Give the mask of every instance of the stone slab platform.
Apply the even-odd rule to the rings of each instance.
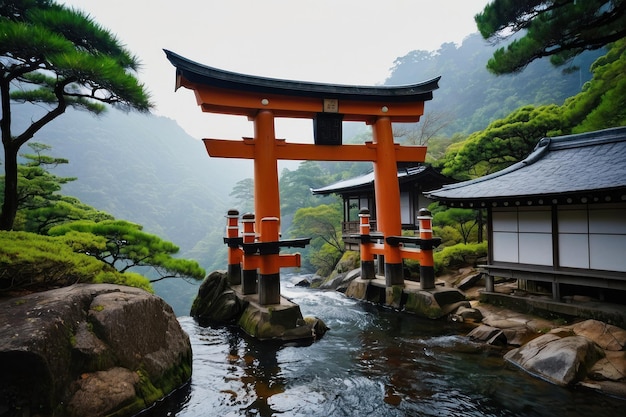
[[[626,306],[618,304],[597,301],[577,302],[566,303],[544,298],[527,296],[519,296],[494,292],[481,291],[480,296],[481,302],[507,307],[522,312],[531,312],[535,314],[550,315],[560,315],[585,319],[595,319],[624,328],[626,328]]]
[[[456,288],[447,288],[438,285],[432,289],[424,290],[420,288],[420,283],[412,281],[404,281],[405,284],[386,287],[385,279],[381,277],[369,280],[358,278],[352,281],[346,291],[346,296],[390,307],[415,314],[426,318],[437,319],[445,316],[456,310],[459,306],[471,307],[464,294]]]

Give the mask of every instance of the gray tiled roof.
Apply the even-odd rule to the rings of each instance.
[[[323,195],[343,192],[360,190],[366,188],[371,188],[373,191],[374,183],[374,172],[369,172],[369,173],[356,177],[334,183],[327,186],[311,190],[313,194],[319,194]],[[401,182],[411,179],[420,177],[423,175],[439,175],[432,167],[421,165],[422,166],[410,167],[398,170],[398,180]],[[449,182],[450,180],[442,176],[441,178]]]
[[[473,180],[450,185],[428,193],[428,197],[444,202],[483,201],[511,200],[517,198],[551,199],[565,196],[582,198],[581,202],[586,202],[588,198],[593,198],[597,201],[604,195],[617,192],[620,201],[626,191],[626,126],[587,133],[549,138],[543,138],[537,145],[534,151],[524,160],[496,173]]]

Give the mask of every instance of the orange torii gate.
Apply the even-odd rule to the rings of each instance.
[[[241,140],[203,139],[210,156],[217,157],[254,159],[254,199],[256,232],[261,232],[258,241],[266,246],[277,239],[277,230],[270,229],[269,223],[277,228],[280,215],[279,182],[277,160],[372,161],[374,166],[376,203],[378,231],[386,238],[382,246],[363,239],[368,247],[366,253],[383,255],[386,286],[403,285],[403,258],[418,259],[422,267],[421,288],[426,289],[434,288],[434,273],[432,259],[432,245],[427,236],[411,239],[402,237],[400,195],[397,173],[397,162],[424,162],[426,153],[426,146],[401,146],[393,142],[392,122],[417,122],[424,111],[424,102],[432,99],[432,91],[438,88],[438,78],[423,83],[403,86],[350,86],[282,80],[234,73],[199,64],[166,50],[167,59],[176,67],[176,88],[185,87],[194,91],[198,104],[204,112],[247,116],[254,124],[254,137]],[[278,274],[280,266],[294,266],[294,260],[277,261],[275,249],[271,253],[275,260],[271,262],[254,262],[253,266],[259,268],[259,291],[261,304],[273,304],[279,296]],[[274,119],[278,118],[308,118],[314,121],[314,144],[289,143],[275,137]],[[373,127],[373,141],[358,145],[342,145],[342,121],[364,122]],[[404,243],[422,244],[422,251],[403,247]],[[424,223],[425,229],[430,229],[430,221]],[[229,231],[234,228],[229,222]]]

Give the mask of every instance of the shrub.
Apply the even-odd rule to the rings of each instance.
[[[446,270],[468,265],[474,265],[477,259],[487,255],[487,241],[480,243],[459,244],[452,246],[444,247],[441,251],[435,252],[434,256],[435,270],[436,273],[440,273]]]
[[[461,233],[456,229],[451,226],[447,225],[442,227],[433,226],[433,235],[442,239],[441,247],[452,246],[462,242],[463,240]]]
[[[134,274],[130,276],[126,274],[122,274],[104,263],[90,256],[74,252],[72,247],[68,245],[63,237],[52,237],[26,232],[0,231],[0,292],[20,289],[41,290],[80,283],[103,282],[112,282],[151,290],[146,279],[141,280]]]

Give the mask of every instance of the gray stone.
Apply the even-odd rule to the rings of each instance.
[[[311,282],[306,278],[300,278],[296,280],[295,279],[294,286],[299,287],[309,287],[311,286]]]
[[[84,410],[104,409],[103,414],[132,415],[149,406],[188,381],[191,375],[191,347],[189,338],[180,326],[170,306],[161,299],[140,289],[108,284],[80,284],[72,286],[8,299],[0,301],[0,406],[11,410],[20,407],[51,415],[54,409],[56,414],[69,417],[105,415]],[[127,384],[111,391],[112,381],[118,376]],[[2,395],[9,392],[20,393],[16,398]]]
[[[483,274],[481,272],[477,272],[479,273],[472,274],[468,276],[461,280],[461,281],[457,286],[457,288],[463,291],[465,291],[475,286],[476,283],[481,279]]]
[[[472,307],[469,301],[465,300],[461,300],[450,304],[446,304],[441,306],[442,313],[445,315],[458,312],[459,309],[464,308],[468,309]]]
[[[505,335],[507,344],[513,346],[520,346],[527,342],[532,336],[529,330],[525,327],[518,327],[514,328],[507,328],[502,330],[504,335]]]
[[[472,330],[467,336],[474,341],[486,343],[492,345],[506,345],[506,338],[504,334],[500,329],[485,325],[480,325]]]
[[[545,334],[533,340],[519,348],[514,349],[504,355],[504,359],[519,366],[528,372],[558,385],[566,386],[582,381],[593,364],[603,356],[603,352],[592,341],[580,336],[570,336],[562,338],[554,334]]]
[[[464,306],[460,306],[457,310],[455,314],[462,317],[464,322],[473,322],[478,323],[482,321],[483,317],[482,313],[477,309]]]
[[[626,330],[620,328],[597,320],[587,320],[572,326],[571,327],[575,334],[585,337],[593,341],[605,350],[616,351],[622,351],[626,345]]]
[[[138,396],[135,387],[139,381],[139,375],[125,368],[116,367],[105,371],[100,371],[89,374],[83,374],[76,384],[78,388],[70,400],[68,406],[68,411],[70,415],[77,416],[105,416],[118,410],[121,404],[126,404],[133,401]]]
[[[605,351],[605,357],[596,362],[590,370],[589,373],[589,378],[596,380],[626,381],[626,351]]]
[[[304,317],[304,322],[312,329],[315,339],[319,339],[323,337],[328,330],[330,330],[324,322],[320,319],[316,317],[306,316],[308,317]]]
[[[342,285],[345,278],[347,274],[345,273],[341,273],[331,278],[326,279],[319,287],[320,289],[333,290],[338,290]],[[346,283],[346,287],[348,286]]]
[[[319,275],[315,274],[311,277],[311,286],[314,287],[319,287],[324,280],[324,278]]]
[[[228,324],[237,322],[237,321],[245,309],[247,303],[240,298],[231,288],[229,284],[227,273],[223,271],[214,271],[207,276],[201,284],[197,295],[192,304],[190,315],[195,318],[201,323],[211,323]]]

